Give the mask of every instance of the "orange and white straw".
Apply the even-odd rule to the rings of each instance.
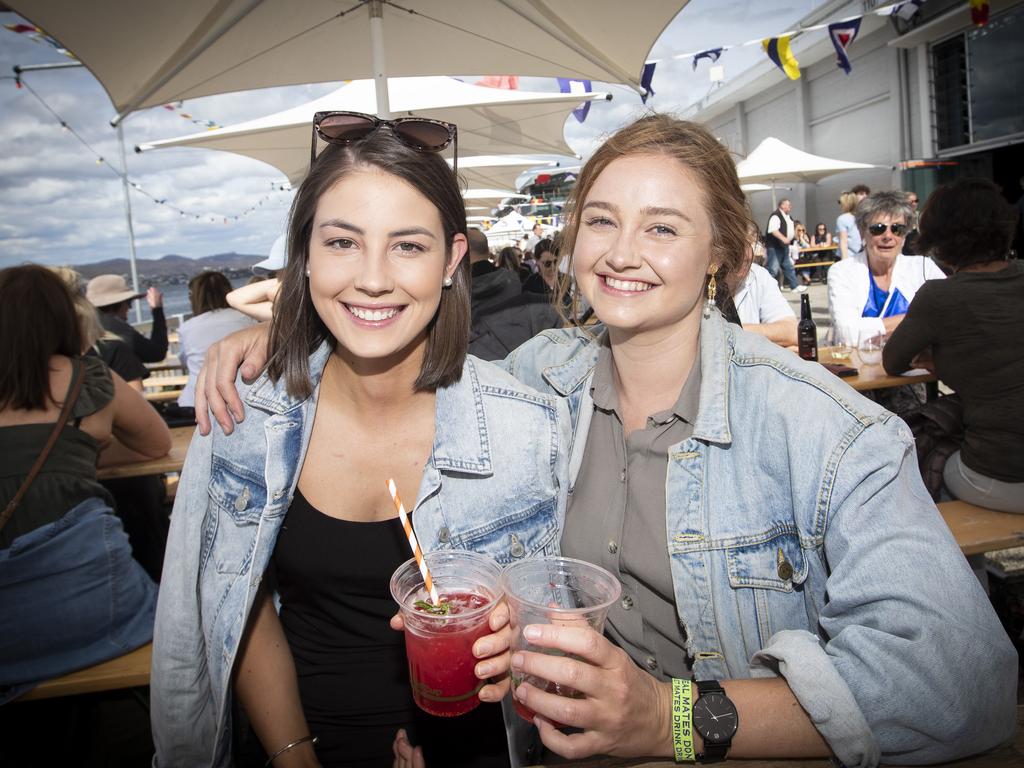
[[[422,552],[415,535],[411,522],[399,496],[393,479],[388,478],[387,486],[397,510],[411,548],[433,605],[439,605],[440,601]]]

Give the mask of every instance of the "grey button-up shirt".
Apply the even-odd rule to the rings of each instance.
[[[685,652],[685,634],[677,616],[669,557],[666,545],[666,500],[665,489],[669,447],[691,437],[698,412],[701,372],[699,355],[672,408],[648,416],[645,427],[625,436],[613,379],[611,354],[606,342],[601,348],[592,383],[594,411],[574,495],[570,496],[562,545],[563,554],[601,565],[615,575],[622,584],[622,597],[609,611],[605,634],[628,653],[634,662],[660,679],[689,677],[691,661]]]

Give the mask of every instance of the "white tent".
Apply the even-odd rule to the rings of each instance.
[[[471,85],[449,77],[418,77],[414,78],[391,78],[388,82],[391,103],[397,115],[426,117],[455,123],[459,126],[458,142],[460,155],[543,153],[562,155],[572,153],[563,137],[564,123],[571,110],[581,102],[608,99],[611,95],[603,93],[571,94],[504,90]],[[370,80],[352,82],[323,97],[288,110],[223,128],[139,145],[139,151],[168,147],[196,147],[229,151],[255,158],[278,168],[295,184],[305,176],[309,160],[312,118],[315,112],[330,110],[374,112],[374,85]]]
[[[645,0],[639,3],[599,0],[339,0],[179,0],[159,3],[142,0],[5,0],[10,7],[58,40],[92,71],[108,93],[121,119],[134,110],[200,96],[266,87],[369,77],[382,83],[387,76],[470,74],[556,76],[627,84],[639,93],[641,72],[651,46],[688,0]],[[378,94],[377,108],[368,111],[387,115],[386,91]]]
[[[775,203],[774,187],[777,182],[792,182],[815,183],[828,176],[847,171],[874,168],[874,165],[840,160],[814,155],[795,148],[773,137],[767,137],[744,159],[737,163],[736,169],[740,181],[745,184],[766,183],[771,186],[773,195],[773,207]]]

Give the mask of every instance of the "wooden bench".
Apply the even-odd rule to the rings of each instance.
[[[152,648],[151,642],[121,657],[56,678],[44,682],[20,697],[15,701],[27,701],[143,686],[149,685]]]
[[[1015,547],[1024,546],[1024,515],[996,511],[980,507],[961,501],[951,501],[938,504],[938,508],[964,554],[973,555]]]

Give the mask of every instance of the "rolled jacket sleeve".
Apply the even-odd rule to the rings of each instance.
[[[824,548],[828,566],[827,599],[819,618],[826,656],[849,690],[879,744],[884,762],[913,764],[949,761],[994,747],[1011,736],[1016,728],[1017,655],[982,589],[924,487],[917,466],[913,439],[904,422],[890,415],[857,433],[839,460],[832,488]],[[842,693],[826,673],[813,683],[804,672],[793,676],[791,688],[812,717],[822,701]]]

